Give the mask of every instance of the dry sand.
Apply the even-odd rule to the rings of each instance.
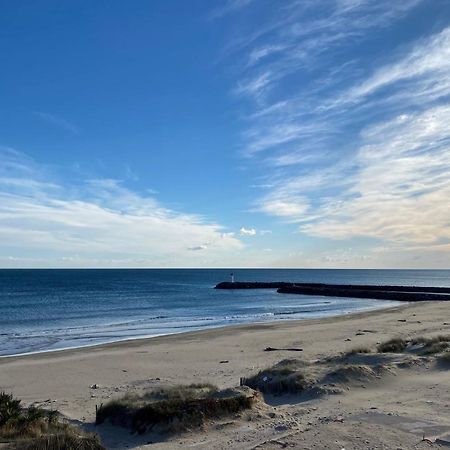
[[[293,321],[238,326],[50,353],[0,359],[0,388],[13,393],[27,404],[36,403],[45,407],[57,409],[66,416],[91,428],[96,405],[127,392],[140,392],[151,387],[194,382],[211,382],[221,387],[238,386],[240,377],[248,376],[285,358],[299,358],[309,361],[335,355],[361,345],[375,347],[377,343],[396,336],[407,337],[450,333],[450,303],[426,302],[378,311],[317,320]],[[307,449],[405,449],[445,448],[446,435],[450,436],[450,370],[431,361],[396,367],[380,377],[341,384],[342,394],[316,397],[288,396],[268,397],[252,410],[208,425],[205,429],[176,436],[134,436],[123,430],[105,424],[97,428],[107,449],[137,448],[160,449],[275,449],[284,448]],[[302,348],[303,352],[278,351],[264,352],[268,346],[279,348]],[[442,441],[433,442],[437,436]]]

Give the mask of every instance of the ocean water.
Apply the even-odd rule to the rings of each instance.
[[[148,337],[237,324],[323,317],[393,306],[398,302],[374,300],[277,294],[275,290],[214,290],[214,285],[221,281],[229,280],[230,269],[117,269],[109,270],[92,269],[88,270],[0,270],[0,356],[79,347],[135,338]],[[378,284],[450,286],[450,270],[319,270],[243,269],[234,270],[236,281],[277,281],[361,284]]]

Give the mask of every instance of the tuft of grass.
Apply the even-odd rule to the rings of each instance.
[[[437,335],[439,336],[427,337],[421,336],[408,340],[400,338],[394,338],[379,345],[378,347],[378,351],[384,353],[390,352],[395,353],[401,353],[410,345],[415,346],[419,346],[419,355],[433,355],[444,351],[450,348],[450,335]]]
[[[450,347],[450,335],[436,335],[438,336],[428,337],[420,336],[412,339],[411,342],[412,345],[423,345],[420,353],[423,355],[430,355],[440,353]]]
[[[81,433],[79,432],[81,431],[73,426],[67,425],[57,430],[53,430],[51,434],[47,434],[34,439],[22,439],[17,441],[16,448],[22,450],[94,450],[105,450],[103,446],[100,444],[96,435]]]
[[[406,348],[408,343],[407,341],[401,338],[393,338],[383,343],[379,344],[377,348],[378,352],[385,353],[399,353],[403,352]]]
[[[343,358],[348,357],[358,354],[367,354],[371,353],[371,349],[368,347],[358,346],[360,347],[356,347],[343,354]]]
[[[441,341],[439,342],[430,342],[424,345],[423,349],[420,353],[423,355],[432,355],[443,352],[443,351],[447,350],[449,346],[448,342]]]
[[[98,425],[108,421],[112,424],[122,426],[140,434],[156,429],[161,432],[170,432],[185,431],[203,426],[206,420],[222,417],[252,407],[255,398],[254,394],[247,393],[242,390],[231,390],[219,391],[216,387],[209,384],[195,384],[191,385],[181,385],[152,391],[142,396],[132,396],[128,395],[116,400],[111,401],[97,409],[96,418],[96,424]]]
[[[8,441],[10,448],[26,450],[62,450],[66,449],[89,450],[104,450],[99,441],[96,435],[86,433],[79,429],[66,423],[59,422],[57,419],[58,412],[54,411],[47,411],[43,409],[32,406],[24,409],[21,405],[21,401],[4,392],[0,392],[0,438],[4,441]]]
[[[420,336],[412,339],[411,342],[412,345],[423,344],[430,344],[442,342],[450,342],[450,335],[436,335],[438,336],[428,337]]]
[[[156,389],[145,394],[142,398],[142,400],[162,400],[171,401],[175,400],[186,401],[193,400],[201,397],[210,395],[218,391],[217,387],[208,383],[200,383],[202,384],[179,385]]]
[[[278,395],[290,393],[295,394],[301,393],[312,384],[308,381],[300,367],[303,364],[297,360],[284,360],[271,367],[261,371],[253,376],[243,379],[242,383],[250,388],[258,390],[263,393]]]
[[[12,394],[8,394],[4,392],[0,392],[0,427],[2,427],[10,421],[19,419],[22,413],[21,400],[13,398]]]

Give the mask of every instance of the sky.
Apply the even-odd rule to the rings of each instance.
[[[450,1],[444,0],[136,0],[129,2],[118,0],[25,0],[18,2],[0,1],[0,267],[236,267],[349,268],[450,268]]]

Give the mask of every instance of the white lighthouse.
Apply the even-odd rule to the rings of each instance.
[[[230,274],[231,282],[232,283],[234,283],[234,273],[232,273]]]

